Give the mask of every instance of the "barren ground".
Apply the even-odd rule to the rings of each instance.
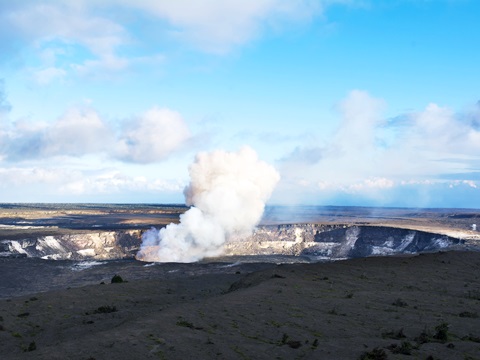
[[[98,284],[0,300],[0,351],[3,359],[155,359],[358,359],[364,354],[386,354],[376,359],[480,359],[480,354],[480,253],[464,252],[446,252],[407,257],[373,258],[342,261],[334,263],[268,266],[263,270],[245,274],[241,270],[227,273],[188,275],[175,278],[157,277],[150,273],[150,278],[131,280],[125,283]],[[129,273],[120,273],[128,281]]]
[[[480,252],[453,251],[413,256],[383,257],[341,261],[332,263],[279,265],[259,264],[251,268],[241,265],[204,271],[206,265],[188,265],[168,264],[146,267],[134,261],[128,266],[113,262],[107,266],[78,271],[78,279],[62,278],[62,273],[51,272],[43,281],[57,282],[56,290],[37,292],[30,287],[22,296],[0,296],[0,358],[6,359],[298,359],[480,359]],[[348,208],[346,212],[328,213],[305,211],[301,218],[285,213],[269,214],[269,222],[330,222],[384,224],[403,227],[424,226],[441,231],[458,231],[475,238],[477,234],[471,230],[471,224],[479,221],[478,211],[418,211],[398,209],[386,211],[387,216],[376,216],[370,211]],[[86,214],[87,222],[80,221],[83,214],[63,212],[30,215],[13,209],[16,213],[3,214],[1,224],[8,224],[9,219],[39,220],[56,219],[58,231],[71,231],[78,220],[84,228],[112,217],[111,227],[127,222],[128,226],[150,225],[135,219],[153,219],[155,214],[141,211],[135,215],[104,212]],[[23,276],[31,280],[40,275],[27,259],[20,259],[13,265],[6,259],[1,265],[0,282],[9,281],[25,268]],[[127,282],[110,284],[110,279],[117,273]],[[181,211],[175,209],[163,218],[176,219]]]
[[[0,238],[11,238],[13,233],[17,236],[34,233],[52,235],[72,232],[98,230],[139,229],[147,229],[153,226],[160,227],[173,222],[178,222],[179,216],[189,208],[182,205],[166,205],[92,204],[0,204]],[[366,224],[384,226],[392,226],[441,233],[452,236],[480,239],[480,231],[476,231],[472,231],[472,225],[477,224],[480,230],[480,210],[470,209],[416,209],[394,208],[345,207],[331,206],[323,207],[309,206],[301,207],[267,207],[261,224],[317,223],[322,224]],[[12,224],[17,225],[17,229],[8,228]],[[19,229],[18,225],[24,225],[25,229]]]

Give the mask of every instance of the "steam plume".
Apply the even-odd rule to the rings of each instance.
[[[210,153],[199,153],[189,170],[191,180],[184,192],[187,205],[193,205],[188,211],[181,215],[179,224],[170,224],[166,227],[159,230],[152,229],[143,234],[141,247],[136,259],[146,261],[171,262],[192,262],[210,256],[221,255],[223,243],[232,235],[241,236],[250,234],[253,229],[259,222],[263,213],[265,205],[280,177],[273,167],[259,160],[255,151],[248,147],[244,147],[238,152],[215,151]]]

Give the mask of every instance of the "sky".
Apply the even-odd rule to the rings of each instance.
[[[184,203],[183,190],[189,181],[188,169],[197,153],[216,150],[237,151],[246,145],[256,151],[259,158],[275,167],[281,177],[269,204],[480,208],[480,26],[478,22],[480,2],[475,0],[157,0],[0,0],[0,202]]]

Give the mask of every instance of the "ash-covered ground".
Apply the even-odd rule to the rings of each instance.
[[[434,250],[459,244],[475,249],[480,239],[480,232],[476,230],[476,224],[480,218],[480,211],[460,209],[416,209],[337,207],[267,207],[262,220],[251,236],[232,237],[222,245],[223,255],[268,255],[315,256],[326,259],[336,259],[398,253],[405,251],[411,253]],[[189,209],[182,205],[136,205],[48,204],[2,204],[0,208],[0,257],[36,257],[53,260],[95,260],[130,259],[135,257],[141,245],[144,232],[152,228],[161,228],[170,223],[178,223],[180,216]]]
[[[0,239],[20,238],[32,235],[52,235],[77,233],[93,231],[126,230],[138,229],[145,230],[151,227],[161,227],[173,222],[178,222],[179,216],[189,208],[181,204],[17,204],[0,204]],[[267,206],[260,225],[309,223],[324,224],[381,225],[429,231],[476,238],[480,237],[480,232],[471,230],[477,226],[480,231],[480,209],[432,209],[320,206]]]
[[[233,239],[224,245],[223,257],[209,258],[195,264],[157,265],[153,267],[145,267],[145,263],[134,260],[141,243],[143,232],[153,227],[160,228],[172,222],[178,223],[180,217],[188,208],[182,205],[78,204],[1,204],[0,212],[0,298],[70,287],[76,287],[108,280],[116,272],[128,273],[135,279],[152,276],[169,277],[195,272],[224,273],[235,271],[246,272],[256,271],[258,266],[253,263],[284,263],[326,261],[371,256],[403,254],[412,254],[450,249],[475,250],[479,248],[480,232],[473,230],[480,217],[480,211],[464,209],[420,209],[341,207],[267,207],[262,222],[252,235],[246,238]]]
[[[193,263],[153,263],[133,259],[144,231],[176,221],[188,209],[181,205],[29,205],[3,204],[0,213],[0,245],[4,255],[0,260],[0,354],[4,359],[144,359],[148,358],[183,359],[241,359],[302,358],[347,359],[376,356],[388,359],[415,358],[475,359],[480,352],[479,263],[478,247],[479,235],[472,225],[480,222],[480,211],[456,209],[390,209],[335,207],[268,207],[261,224],[249,239],[235,240],[225,246],[225,255]],[[110,284],[117,273],[127,282]],[[350,257],[358,258],[344,261],[327,260]],[[418,255],[417,251],[436,254]]]

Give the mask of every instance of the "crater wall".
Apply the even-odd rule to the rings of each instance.
[[[361,226],[308,224],[289,224],[285,225],[271,225],[259,226],[252,235],[246,238],[232,238],[224,246],[224,256],[257,255],[284,255],[307,256],[313,259],[340,259],[381,255],[435,251],[462,244],[463,240],[445,235],[394,227],[359,225]],[[27,237],[20,239],[0,241],[0,256],[15,257],[32,257],[58,260],[65,259],[80,260],[95,259],[99,260],[133,258],[137,252],[141,243],[142,230],[123,230],[35,237]]]
[[[11,256],[32,257],[57,260],[64,259],[80,260],[85,259],[113,259],[132,258],[138,250],[141,243],[141,230],[123,230],[121,231],[112,231],[89,233],[83,233],[68,235],[55,235],[35,237],[26,237],[22,239],[8,240],[4,240],[0,241],[0,255],[7,256]]]
[[[292,225],[261,226],[249,237],[245,239],[234,239],[225,245],[225,255],[271,255],[276,254],[306,256],[322,259],[339,259],[381,255],[388,255],[404,253],[416,253],[443,249],[463,243],[463,240],[444,235],[409,229],[380,226],[363,226],[304,224],[290,224]]]

